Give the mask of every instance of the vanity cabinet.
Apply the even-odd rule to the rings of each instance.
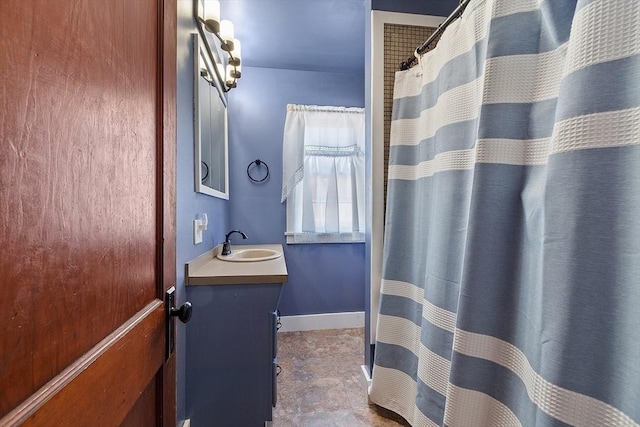
[[[276,282],[272,283],[243,283],[199,285],[188,283],[187,297],[193,304],[193,316],[186,328],[186,391],[186,413],[193,427],[207,426],[236,427],[264,427],[265,421],[272,421],[272,410],[277,400],[277,309],[286,275],[264,275],[261,280]],[[215,260],[224,263],[223,268],[238,268],[246,273],[246,263],[233,263]],[[270,262],[280,262],[284,267],[284,259],[264,261],[266,268]],[[197,276],[193,268],[187,281]],[[250,282],[255,279],[245,277],[241,280]],[[221,279],[228,282],[234,279]]]
[[[188,289],[188,297],[193,305],[193,316],[187,328],[187,369],[189,373],[186,386],[189,394],[187,410],[193,427],[204,426],[245,427],[264,426],[264,422],[272,420],[272,407],[276,401],[277,392],[276,373],[277,357],[276,312],[283,284],[252,284],[248,285],[229,285],[197,286]]]

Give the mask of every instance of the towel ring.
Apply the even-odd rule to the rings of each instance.
[[[256,159],[247,166],[247,174],[251,181],[256,182],[262,182],[266,180],[269,176],[269,169],[267,164],[259,159]],[[252,165],[255,165],[258,169],[262,164],[266,169],[266,174],[261,179],[257,179],[252,176],[251,173]]]

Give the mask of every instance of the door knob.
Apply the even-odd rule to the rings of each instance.
[[[166,291],[164,305],[166,325],[165,356],[165,360],[168,360],[175,348],[175,335],[176,323],[173,317],[177,317],[181,322],[186,323],[192,318],[192,305],[190,302],[186,302],[179,307],[181,308],[175,308],[176,290],[173,286]]]
[[[170,309],[170,316],[178,317],[179,320],[183,323],[187,323],[191,319],[192,313],[192,305],[190,302],[186,302],[181,305],[179,309],[173,308]]]

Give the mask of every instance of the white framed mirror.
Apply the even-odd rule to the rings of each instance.
[[[213,67],[218,66],[206,44],[199,34],[193,34],[194,54],[194,139],[195,143],[194,152],[195,191],[201,193],[225,199],[229,199],[228,180],[228,137],[227,104],[219,77],[220,71]]]

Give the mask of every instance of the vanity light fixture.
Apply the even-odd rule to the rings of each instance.
[[[204,4],[203,17],[196,16],[196,18],[207,32],[211,33],[219,40],[221,49],[228,54],[226,70],[224,77],[226,87],[225,92],[229,91],[232,88],[236,87],[237,80],[241,75],[241,56],[240,41],[234,38],[234,26],[232,22],[228,20],[221,20],[219,0],[204,0]]]

